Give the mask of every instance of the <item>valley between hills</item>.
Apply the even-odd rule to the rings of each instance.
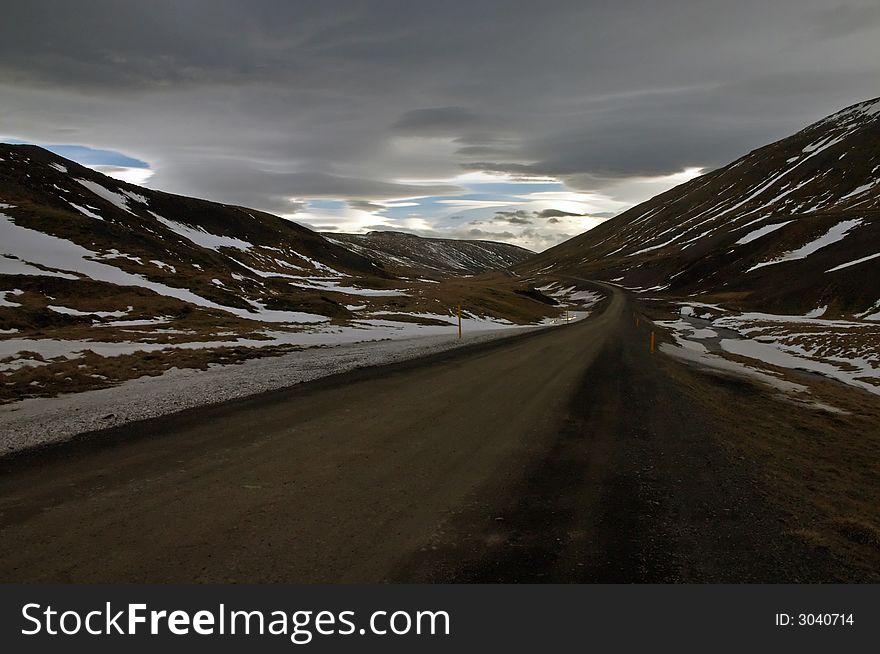
[[[621,213],[591,230],[538,254],[505,243],[427,238],[395,232],[319,233],[265,212],[170,194],[118,181],[35,146],[0,145],[0,464],[0,527],[7,551],[0,568],[3,581],[455,581],[779,581],[877,581],[880,559],[880,473],[875,462],[880,439],[880,99],[861,102]],[[89,554],[98,546],[113,556],[99,560]]]

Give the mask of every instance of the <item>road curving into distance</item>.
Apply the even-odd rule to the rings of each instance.
[[[0,461],[0,581],[96,582],[675,581],[823,580],[834,577],[828,555],[787,538],[747,468],[735,464],[708,434],[717,427],[710,417],[695,417],[679,388],[681,377],[670,372],[682,364],[649,351],[646,327],[636,327],[633,301],[620,289],[602,287],[609,296],[588,320],[401,363],[359,370],[244,399],[124,426],[75,442]]]

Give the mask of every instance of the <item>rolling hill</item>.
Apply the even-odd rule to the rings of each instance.
[[[121,379],[159,373],[171,367],[199,367],[306,346],[401,337],[425,333],[454,334],[454,314],[460,305],[468,331],[537,322],[560,313],[553,302],[529,290],[517,277],[502,270],[531,253],[515,247],[492,243],[462,244],[401,235],[329,238],[288,220],[257,210],[174,195],[121,182],[32,145],[0,145],[0,377],[0,400],[105,385]]]
[[[372,260],[380,262],[390,269],[399,271],[403,274],[434,275],[450,275],[477,274],[492,270],[506,270],[533,257],[534,252],[514,245],[490,241],[428,238],[392,231],[373,231],[366,234],[346,234],[328,233],[324,234],[329,241],[352,250]]]

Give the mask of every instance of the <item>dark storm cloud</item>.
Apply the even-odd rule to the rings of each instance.
[[[509,149],[480,145],[472,145],[458,148],[456,151],[457,154],[471,156],[500,155],[509,154]]]
[[[438,184],[422,185],[402,184],[373,179],[348,177],[319,172],[283,172],[265,168],[256,168],[245,162],[230,160],[216,161],[206,158],[194,162],[182,161],[173,166],[174,174],[180,176],[196,189],[211,188],[210,198],[218,201],[263,208],[280,213],[289,213],[302,208],[302,203],[291,201],[293,197],[348,199],[348,204],[354,208],[372,211],[379,206],[368,201],[388,197],[439,195],[461,191],[457,187]],[[168,178],[167,169],[160,169],[156,176],[160,178],[159,188],[176,188],[175,180]]]
[[[478,125],[480,121],[476,115],[464,107],[438,107],[412,110],[403,114],[392,126],[394,130],[422,135],[432,135],[459,134],[463,130],[468,130]]]
[[[370,212],[377,212],[384,209],[384,205],[362,200],[348,200],[347,205],[352,209]]]
[[[513,211],[495,211],[494,220],[500,222],[506,222],[510,224],[525,225],[530,225],[534,224],[536,220],[545,220],[551,224],[558,224],[562,222],[559,218],[583,217],[586,215],[554,209],[547,209],[538,211],[517,210]],[[590,214],[589,217],[609,217],[614,214],[602,213]]]
[[[495,214],[495,220],[506,222],[510,224],[527,225],[533,224],[534,213],[523,210],[518,210],[514,211],[497,211]]]
[[[555,219],[561,217],[571,217],[581,215],[575,213],[554,209],[546,209],[548,210],[543,210],[537,213],[537,217],[544,218]]]
[[[486,240],[498,240],[502,241],[515,238],[517,235],[512,232],[508,231],[499,232],[495,231],[487,231],[477,228],[473,228],[466,231],[467,237],[472,238]]]
[[[846,105],[877,95],[880,19],[875,1],[844,0],[831,7],[825,0],[616,2],[577,0],[473,0],[466,3],[336,0],[319,2],[203,0],[184,2],[6,2],[0,29],[0,134],[42,142],[66,142],[113,149],[149,162],[157,171],[150,186],[278,211],[293,211],[289,198],[327,197],[362,202],[456,192],[448,183],[415,184],[404,180],[442,180],[471,169],[557,177],[582,190],[616,189],[631,176],[667,175],[688,167],[715,167]]]

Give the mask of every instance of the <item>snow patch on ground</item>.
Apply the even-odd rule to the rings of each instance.
[[[796,355],[782,349],[776,344],[759,342],[751,339],[721,339],[721,346],[724,351],[755,359],[784,368],[814,372],[826,376],[880,395],[880,387],[867,382],[861,381],[860,377],[875,377],[880,378],[880,370],[874,368],[869,361],[851,358],[840,362],[859,367],[854,371],[844,369],[835,365]]]
[[[374,289],[340,285],[340,281],[326,278],[304,277],[300,277],[288,275],[284,275],[285,278],[292,280],[291,284],[300,288],[336,292],[351,295],[357,295],[379,297],[406,296],[411,294],[403,289]]]
[[[259,332],[262,338],[238,338],[223,340],[180,342],[174,344],[139,341],[68,340],[19,338],[0,341],[0,358],[20,357],[9,363],[0,364],[0,370],[22,367],[21,358],[23,352],[36,353],[46,359],[62,358],[75,359],[87,351],[107,357],[175,349],[199,349],[225,347],[264,347],[282,345],[296,345],[305,347],[347,344],[359,342],[407,339],[416,337],[457,335],[458,325],[456,316],[428,313],[407,313],[402,315],[445,321],[447,325],[430,325],[384,319],[381,312],[354,321],[349,325],[322,325],[295,332],[272,329]],[[503,319],[492,319],[466,314],[461,319],[463,334],[504,329],[522,330],[533,326],[520,326]],[[65,307],[50,306],[50,310],[77,316],[97,315],[103,317],[120,317],[126,315],[127,311],[111,312],[83,312]],[[115,327],[148,326],[168,322],[164,317],[152,320],[117,320],[100,326]],[[572,318],[585,317],[589,313],[579,312],[583,315]]]
[[[19,289],[15,289],[7,291],[0,291],[0,307],[18,307],[22,304],[7,299],[7,295],[16,296],[23,294],[23,291]]]
[[[810,315],[801,316],[795,315],[773,314],[758,312],[748,312],[740,314],[721,317],[712,322],[714,326],[728,328],[744,334],[759,330],[761,327],[751,326],[750,323],[761,322],[796,323],[814,325],[827,328],[859,329],[865,327],[864,323],[853,321],[820,318]]]
[[[695,338],[699,340],[718,338],[718,333],[711,329],[698,327],[684,320],[676,320],[674,321],[656,321],[656,324],[669,328],[680,334],[685,338]]]
[[[165,270],[166,269],[173,273],[177,273],[176,267],[170,264],[168,264],[159,260],[150,260],[150,262],[161,269]],[[238,276],[239,281],[245,278]],[[233,275],[234,279],[236,276],[234,273]]]
[[[601,301],[604,296],[598,292],[590,290],[578,290],[576,286],[560,286],[558,282],[551,282],[551,283],[535,289],[559,301],[563,306],[567,305],[576,306],[582,309],[588,309],[594,306]]]
[[[746,338],[740,339],[721,339],[720,346],[723,350],[786,368],[810,371],[880,395],[880,385],[871,382],[880,379],[880,351],[877,326],[870,323],[820,318],[814,315],[826,308],[821,307],[804,316],[792,316],[758,313],[748,313],[720,318],[712,322],[714,327],[730,329]]]
[[[660,345],[660,350],[675,357],[715,370],[756,379],[767,385],[784,392],[804,392],[808,390],[806,386],[778,378],[742,364],[692,347],[678,347],[664,343]]]
[[[99,255],[94,255],[98,258],[106,260],[119,259],[126,259],[134,262],[141,266],[144,265],[141,257],[136,256],[121,252],[114,248],[109,250],[106,252]]]
[[[123,327],[156,325],[168,323],[173,318],[164,316],[159,316],[154,318],[146,319],[116,320],[103,323],[97,326],[106,327]]]
[[[746,365],[707,352],[702,346],[677,338],[679,345],[673,345],[665,343],[660,345],[660,351],[690,364],[722,374],[730,375],[752,379],[776,390],[783,399],[802,405],[835,413],[847,413],[841,409],[812,399],[804,396],[809,394],[809,388],[803,385],[788,381]]]
[[[54,312],[67,315],[80,316],[97,316],[103,318],[111,317],[116,318],[122,317],[128,314],[134,307],[130,306],[125,310],[113,311],[84,311],[62,306],[48,305],[47,308]]]
[[[0,251],[0,274],[13,275],[20,275],[43,276],[56,277],[73,280],[79,279],[78,276],[51,270],[44,270],[21,260],[17,257],[11,254]],[[0,213],[0,221],[4,218]],[[0,232],[2,232],[2,224],[0,224]],[[0,249],[4,245],[0,243]]]

